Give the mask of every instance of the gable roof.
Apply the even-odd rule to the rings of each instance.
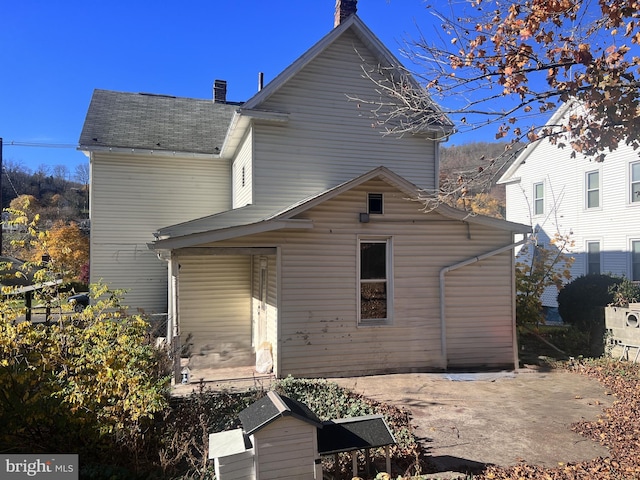
[[[290,416],[311,424],[318,428],[322,428],[322,421],[304,404],[272,391],[268,391],[266,395],[246,408],[238,414],[245,433],[250,435],[271,423],[277,419],[286,416]]]
[[[147,246],[152,249],[167,249],[182,248],[286,228],[313,228],[313,222],[308,219],[296,219],[295,216],[307,210],[354,188],[372,179],[379,178],[397,188],[411,199],[420,202],[421,190],[417,186],[385,167],[381,166],[353,179],[302,200],[283,209],[275,206],[266,206],[250,205],[160,229],[155,234],[157,240]],[[439,203],[432,210],[448,218],[466,222],[519,233],[529,233],[532,227],[491,217],[476,215]]]
[[[324,52],[342,35],[348,30],[352,31],[367,47],[383,68],[394,68],[406,72],[401,63],[364,23],[356,14],[352,14],[344,21],[333,29],[301,56],[279,74],[261,90],[243,104],[236,112],[223,147],[223,155],[229,156],[237,146],[252,117],[258,116],[264,120],[281,121],[286,121],[286,112],[270,112],[260,109],[261,105],[284,86],[290,79],[296,75],[306,66]],[[449,132],[453,130],[453,123],[442,111],[441,122],[430,125],[425,131]],[[415,89],[427,94],[426,90],[408,73],[405,77]],[[440,111],[436,103],[432,102],[433,108]]]
[[[371,50],[381,66],[402,69],[402,65],[397,59],[358,17],[355,13],[331,31],[245,103],[237,102],[218,103],[207,100],[143,93],[131,93],[97,89],[93,93],[80,137],[78,149],[82,151],[121,151],[129,153],[133,150],[140,150],[145,153],[231,156],[253,117],[261,120],[282,122],[288,119],[286,112],[273,112],[260,110],[260,105],[275,93],[303,68],[321,54],[338,38],[349,29]],[[433,124],[426,129],[448,132],[453,129],[453,123],[442,113],[441,122]],[[425,91],[411,75],[405,76],[415,89]],[[434,102],[433,109],[439,109]]]
[[[279,74],[267,85],[243,105],[243,109],[252,109],[258,107],[276,92],[308,64],[320,55],[346,31],[351,30],[371,51],[383,67],[400,67],[401,63],[396,58],[360,19],[356,14],[352,14],[338,26],[334,28],[301,56]],[[413,78],[414,86],[420,88]]]
[[[216,103],[212,100],[206,100],[140,93],[128,93],[97,89],[93,93],[80,137],[78,150],[88,151],[125,149],[130,153],[132,149],[150,152],[181,153],[217,155],[221,148],[233,114],[238,104]]]
[[[515,176],[519,168],[533,153],[544,139],[539,139],[529,144],[513,161],[497,182],[497,184],[503,184],[517,181],[520,179]],[[575,101],[570,101],[561,105],[554,113],[546,123],[547,126],[558,124],[559,120],[575,105]]]

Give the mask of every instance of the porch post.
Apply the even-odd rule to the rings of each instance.
[[[181,381],[180,349],[181,349],[179,333],[178,304],[179,267],[177,256],[171,251],[171,258],[169,262],[169,277],[168,308],[167,337],[170,345],[173,358],[174,379],[177,384]]]

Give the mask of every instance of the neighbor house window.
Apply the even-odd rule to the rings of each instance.
[[[368,193],[368,214],[383,214],[383,195],[379,193]]]
[[[587,274],[601,274],[600,261],[600,242],[587,242]]]
[[[360,255],[359,260],[359,291],[360,319],[361,323],[377,323],[389,321],[391,308],[391,265],[390,261],[391,239],[360,239],[359,244]]]
[[[630,174],[631,180],[630,187],[631,199],[630,199],[632,203],[636,202],[640,203],[640,162],[635,162],[631,164],[631,170]]]
[[[640,241],[632,241],[631,249],[632,263],[632,281],[640,281]]]
[[[586,172],[586,204],[587,208],[595,208],[600,207],[600,176],[599,171]]]
[[[533,203],[534,215],[540,215],[544,214],[544,183],[540,182],[533,185]]]

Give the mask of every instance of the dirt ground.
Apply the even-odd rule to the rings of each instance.
[[[608,456],[606,447],[572,432],[569,427],[572,423],[581,420],[595,420],[614,400],[596,380],[567,372],[522,369],[514,372],[466,374],[404,374],[349,378],[335,378],[331,380],[375,400],[391,403],[409,409],[416,430],[433,462],[438,478],[456,477],[458,473],[474,472],[490,464],[505,466],[523,463],[550,466]]]

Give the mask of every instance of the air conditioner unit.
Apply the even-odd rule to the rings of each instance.
[[[635,328],[639,328],[640,326],[640,312],[632,311],[630,311],[626,313],[626,324],[628,327]]]

